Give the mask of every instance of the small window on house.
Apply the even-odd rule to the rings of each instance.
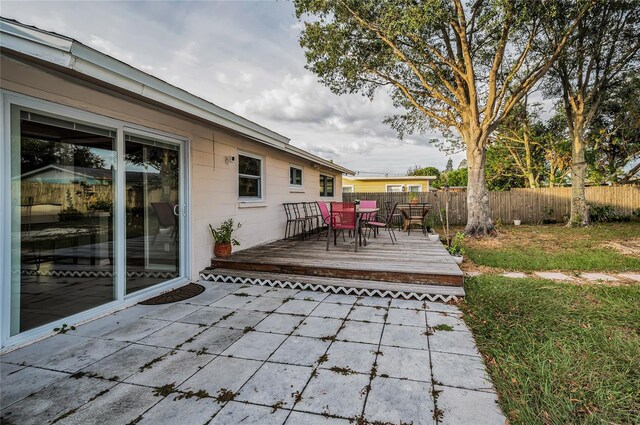
[[[303,171],[302,167],[290,166],[290,186],[297,188],[302,188],[303,186]]]
[[[261,200],[263,197],[263,166],[263,161],[261,157],[244,154],[238,154],[238,160],[239,184],[238,188],[239,198],[246,200]]]
[[[408,192],[422,192],[422,186],[420,185],[408,185]]]
[[[353,193],[355,192],[354,185],[343,185],[342,190],[343,193]]]
[[[334,178],[330,176],[320,175],[320,196],[327,197],[334,197]]]
[[[403,192],[404,186],[402,185],[386,185],[386,191],[389,192]]]

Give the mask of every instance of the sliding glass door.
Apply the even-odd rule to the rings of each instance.
[[[127,134],[125,140],[126,182],[125,188],[126,196],[126,293],[129,294],[179,276],[181,261],[180,255],[181,191],[180,145]]]
[[[3,147],[8,154],[0,157],[2,196],[10,202],[0,220],[10,233],[10,241],[3,242],[1,264],[10,264],[10,270],[1,269],[0,328],[3,345],[7,340],[20,341],[48,332],[71,317],[82,320],[125,301],[141,298],[154,287],[161,289],[187,280],[186,185],[185,181],[186,141],[168,135],[158,134],[114,120],[46,102],[13,97],[0,91],[6,127],[2,129]]]

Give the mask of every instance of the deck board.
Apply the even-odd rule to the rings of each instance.
[[[359,248],[358,252],[354,252],[354,240],[348,238],[343,242],[340,237],[336,246],[331,241],[329,251],[326,251],[326,239],[318,240],[314,237],[303,240],[282,240],[235,252],[228,259],[213,258],[211,264],[214,268],[308,276],[430,285],[463,286],[463,273],[441,243],[432,243],[420,233],[409,236],[398,231],[398,241],[394,246],[386,234],[370,239],[367,245]]]

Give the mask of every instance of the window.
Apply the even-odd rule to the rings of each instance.
[[[386,191],[389,192],[403,192],[404,188],[404,186],[402,185],[386,185]]]
[[[334,197],[334,178],[330,176],[320,175],[320,196],[327,197]]]
[[[300,167],[294,166],[290,166],[290,186],[297,188],[302,188],[303,186],[303,169]]]
[[[420,185],[408,185],[408,192],[422,192],[422,186]]]
[[[262,167],[263,161],[261,157],[245,154],[238,154],[238,160],[239,184],[238,188],[239,198],[246,200],[260,200],[263,198],[262,183],[262,179],[263,171]]]
[[[355,191],[354,185],[343,185],[342,190],[343,193],[354,193]]]

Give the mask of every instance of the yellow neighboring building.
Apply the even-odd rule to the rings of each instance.
[[[378,176],[343,176],[342,188],[344,193],[363,192],[425,192],[430,190],[430,182],[436,179],[436,176],[404,176],[400,177]]]

